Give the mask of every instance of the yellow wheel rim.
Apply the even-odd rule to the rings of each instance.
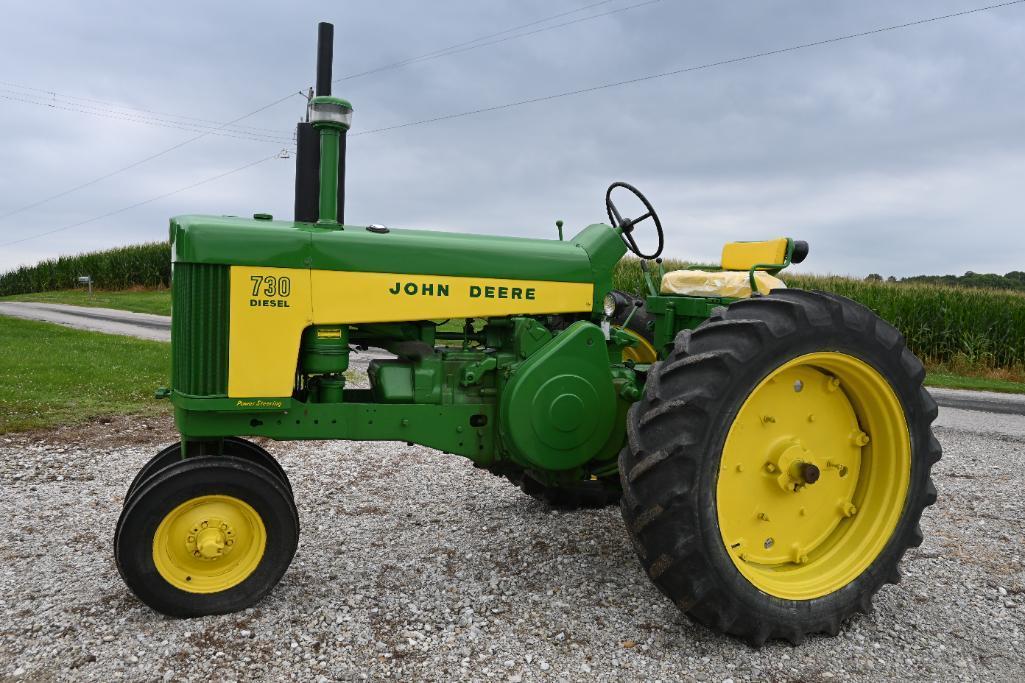
[[[901,404],[887,381],[875,369],[857,358],[834,351],[803,355],[777,368],[751,392],[740,409],[724,443],[716,492],[718,522],[723,541],[732,560],[742,575],[761,591],[786,600],[811,600],[837,591],[860,576],[883,550],[899,522],[909,484],[911,461],[910,436]]]
[[[623,361],[630,360],[638,364],[651,364],[657,362],[657,353],[655,349],[649,341],[641,335],[630,329],[616,326],[621,330],[627,333],[636,340],[634,344],[625,348],[622,353]]]
[[[195,593],[214,593],[230,589],[245,580],[260,565],[266,546],[266,529],[258,513],[247,503],[237,498],[223,495],[209,495],[191,499],[171,510],[159,524],[153,539],[153,561],[158,572],[168,583],[184,591]]]

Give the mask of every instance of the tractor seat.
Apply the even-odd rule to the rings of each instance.
[[[661,280],[660,294],[703,297],[747,298],[751,296],[750,273],[737,271],[720,271],[678,270],[666,273]],[[773,289],[787,287],[781,280],[764,271],[756,271],[754,276],[759,293],[767,293]]]
[[[795,243],[791,248],[791,240],[783,238],[757,242],[734,242],[724,245],[721,259],[722,271],[679,270],[666,273],[661,281],[660,293],[688,296],[746,298],[751,296],[751,270],[759,293],[767,293],[773,289],[787,287],[784,283],[773,275],[789,263],[788,250],[792,250],[794,263],[804,259],[797,251],[797,245],[801,245],[801,251],[808,252],[805,243]]]

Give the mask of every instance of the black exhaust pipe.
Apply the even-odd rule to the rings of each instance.
[[[310,121],[306,120],[298,124],[296,134],[296,165],[294,211],[295,221],[316,222],[319,218],[320,135]],[[332,83],[333,47],[334,28],[332,23],[320,22],[318,26],[318,34],[315,96],[330,96]],[[345,146],[346,137],[343,133],[339,139],[338,200],[337,223],[344,223]]]
[[[318,34],[316,84],[316,95],[331,96],[334,25],[326,22],[319,22],[318,27]]]

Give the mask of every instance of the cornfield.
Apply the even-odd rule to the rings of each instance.
[[[170,286],[170,245],[166,242],[155,242],[72,256],[64,256],[44,261],[32,266],[24,266],[0,275],[0,296],[57,290],[71,289],[77,286],[77,278],[81,276],[91,276],[95,288],[106,290],[120,290],[135,287],[157,288]]]
[[[969,365],[978,368],[1022,368],[1025,364],[1025,295],[1006,291],[858,280],[844,277],[784,274],[783,278],[790,287],[833,292],[856,300],[896,326],[904,335],[912,351],[928,363]],[[98,289],[116,290],[134,287],[158,288],[170,286],[170,250],[167,242],[132,246],[45,261],[30,267],[22,267],[0,275],[0,296],[74,288],[80,275],[89,275]],[[616,267],[613,280],[617,289],[637,294],[644,293],[643,276],[638,259],[624,259]],[[667,260],[664,264],[666,271],[682,268],[716,268],[712,266]]]
[[[832,292],[860,302],[894,325],[903,333],[910,349],[927,363],[962,365],[988,369],[1003,368],[1020,368],[1025,365],[1025,295],[1006,291],[869,281],[843,277],[785,274],[780,277],[791,287]],[[624,259],[617,267],[614,278],[617,289],[640,294],[644,288],[639,263],[634,259]],[[689,266],[683,263],[666,261],[666,271]]]

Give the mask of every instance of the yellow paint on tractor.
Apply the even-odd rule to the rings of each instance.
[[[867,363],[843,353],[823,352],[800,356],[776,369],[753,390],[742,405],[727,435],[721,458],[716,494],[718,519],[723,542],[737,569],[759,589],[780,599],[809,600],[833,593],[857,578],[873,562],[891,538],[901,514],[909,484],[911,456],[909,432],[901,404],[885,379]]]
[[[261,517],[249,504],[235,497],[223,495],[207,495],[188,500],[170,511],[159,524],[153,538],[153,562],[158,573],[171,585],[186,592],[209,594],[227,590],[243,582],[259,565],[263,557],[267,540],[267,533]]]
[[[234,398],[289,396],[292,391],[302,330],[312,324],[343,324],[378,323],[472,317],[491,317],[521,314],[552,314],[590,311],[593,305],[593,284],[585,283],[339,271],[232,266],[230,278],[230,304],[228,396]]]
[[[723,270],[747,271],[757,265],[765,266],[783,264],[786,259],[786,254],[788,243],[787,238],[778,238],[772,240],[748,242],[734,242],[725,244],[722,251],[721,262]]]
[[[359,272],[313,270],[312,274],[313,292],[313,307],[316,323],[371,323],[473,317],[497,317],[518,314],[551,314],[590,311],[593,305],[593,284],[544,281]]]

